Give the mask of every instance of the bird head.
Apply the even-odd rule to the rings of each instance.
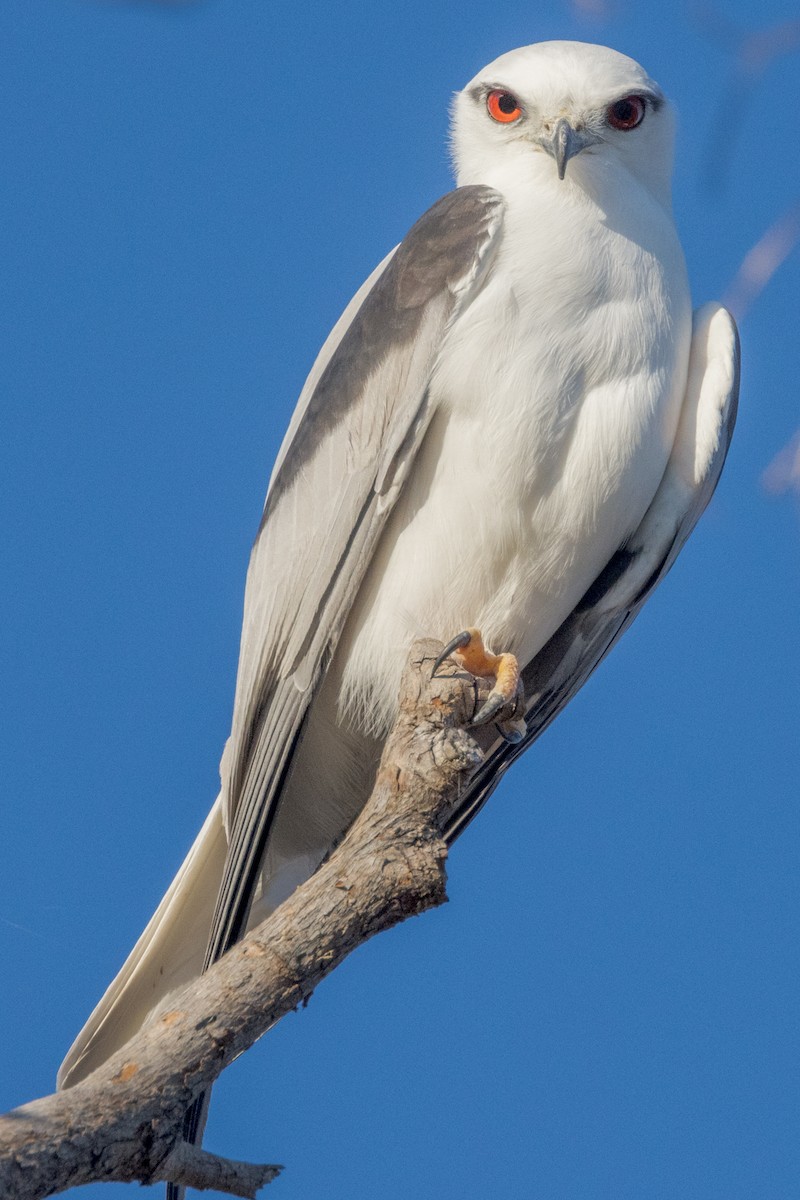
[[[454,98],[452,139],[458,185],[484,183],[506,192],[511,187],[541,178],[545,169],[555,179],[589,187],[612,171],[628,171],[663,204],[669,207],[673,149],[673,118],[660,88],[634,60],[606,47],[579,42],[551,41],[512,50],[487,66]]]

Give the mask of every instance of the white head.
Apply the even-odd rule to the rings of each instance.
[[[485,67],[454,99],[452,140],[458,184],[485,183],[504,191],[511,185],[541,179],[543,169],[578,186],[588,186],[613,172],[628,171],[668,208],[673,154],[673,121],[671,111],[659,87],[635,61],[609,48],[580,42],[551,41],[512,50]]]

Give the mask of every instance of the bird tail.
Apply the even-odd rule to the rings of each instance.
[[[210,1105],[211,1093],[211,1087],[199,1095],[185,1114],[182,1135],[183,1141],[193,1145],[199,1145],[202,1141]],[[183,1185],[169,1182],[166,1186],[166,1200],[184,1200],[187,1188]]]
[[[222,801],[218,798],[174,880],[123,966],[89,1018],[70,1049],[58,1073],[57,1086],[62,1090],[79,1082],[104,1062],[138,1032],[151,1012],[173,991],[201,974],[208,935],[227,848],[222,816]]]

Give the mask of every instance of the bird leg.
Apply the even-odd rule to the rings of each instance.
[[[471,726],[476,727],[495,721],[498,731],[504,739],[512,743],[522,741],[526,728],[524,719],[525,705],[518,660],[513,654],[507,653],[496,655],[486,649],[480,631],[473,628],[461,632],[446,645],[435,661],[432,674],[434,675],[445,659],[453,656],[460,666],[474,676],[482,678],[494,678],[495,682],[486,699],[472,718]]]

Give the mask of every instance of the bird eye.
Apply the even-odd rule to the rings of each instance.
[[[608,123],[616,129],[626,131],[636,128],[643,120],[646,109],[646,103],[643,97],[636,95],[629,95],[617,101],[608,107],[606,115]]]
[[[487,108],[490,115],[494,120],[500,123],[511,123],[519,119],[522,114],[522,109],[516,97],[510,92],[503,90],[492,90],[487,97]]]

